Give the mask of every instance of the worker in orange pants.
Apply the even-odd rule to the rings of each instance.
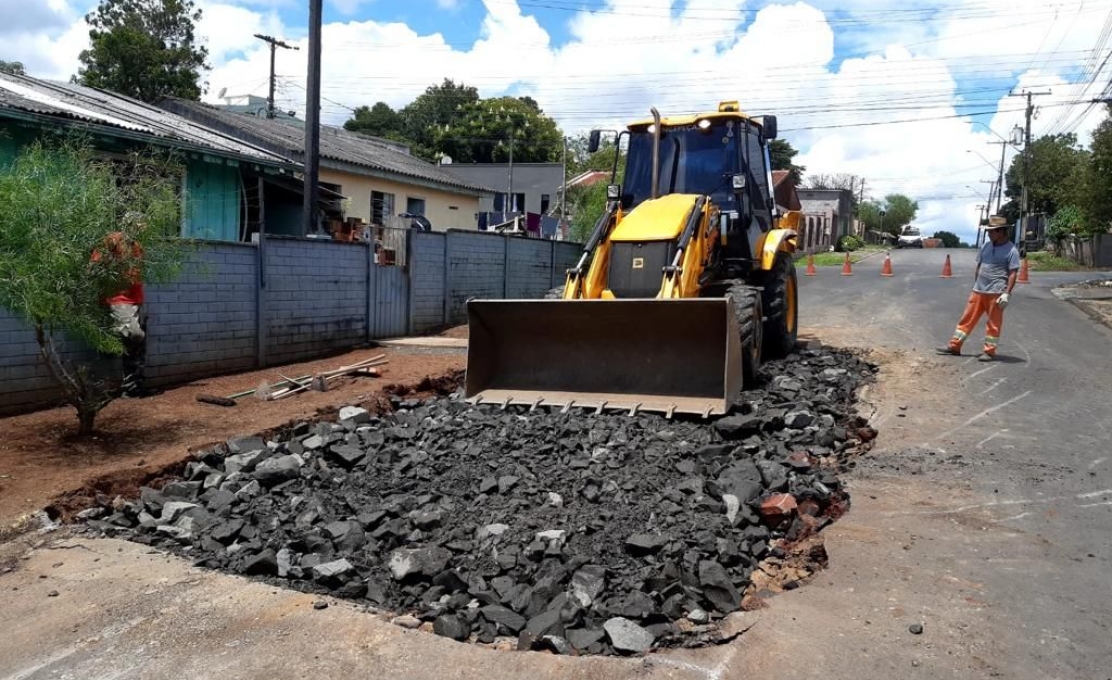
[[[978,254],[974,287],[957,327],[947,346],[936,350],[941,355],[960,355],[962,346],[983,315],[988,315],[983,351],[979,357],[979,361],[991,361],[995,359],[1003,323],[1004,310],[1010,302],[1010,297],[1015,285],[1020,266],[1020,259],[1018,250],[1008,237],[1006,221],[1002,218],[993,215],[986,230],[989,238]]]

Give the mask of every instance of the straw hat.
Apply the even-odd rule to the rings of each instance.
[[[984,228],[987,230],[991,230],[1007,228],[1009,226],[1005,217],[997,215],[989,216],[988,225]]]

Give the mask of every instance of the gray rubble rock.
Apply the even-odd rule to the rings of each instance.
[[[650,650],[655,638],[651,633],[634,622],[622,617],[614,617],[604,622],[603,627],[613,647],[620,652],[635,653],[642,653]]]
[[[315,578],[319,581],[328,581],[344,575],[353,570],[353,565],[346,559],[342,559],[332,561],[314,566],[311,570]]]
[[[364,408],[356,406],[344,406],[339,409],[338,417],[342,421],[348,420],[358,424],[362,424],[370,422],[371,416],[368,410]]]
[[[286,481],[297,478],[304,463],[300,456],[291,454],[266,459],[255,467],[252,475],[263,487],[271,487]]]
[[[443,548],[435,547],[431,548],[409,549],[396,550],[390,554],[388,566],[395,580],[402,581],[414,578],[419,578],[430,580],[444,570],[452,556],[450,552]]]

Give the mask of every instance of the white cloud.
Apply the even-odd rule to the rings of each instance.
[[[899,191],[920,199],[919,223],[927,232],[944,228],[971,240],[975,232],[976,206],[988,193],[980,181],[994,174],[970,149],[999,161],[994,134],[957,115],[994,110],[989,125],[1005,135],[1022,117],[1022,101],[1001,96],[1003,87],[1053,89],[1054,96],[1040,98],[1035,135],[1075,124],[1082,142],[1104,114],[1099,107],[1080,118],[1081,109],[1057,105],[1098,93],[1112,68],[1098,75],[1092,92],[1069,84],[1099,38],[1108,3],[1063,1],[1047,4],[1010,0],[980,0],[942,6],[934,0],[817,0],[761,5],[739,0],[609,0],[603,11],[567,14],[570,42],[556,46],[544,26],[513,0],[482,0],[486,14],[474,45],[450,45],[441,33],[419,34],[405,24],[354,20],[324,26],[323,77],[324,119],[342,123],[351,107],[382,101],[401,107],[432,84],[448,77],[477,86],[485,97],[507,93],[531,95],[571,133],[597,126],[613,127],[644,115],[653,104],[668,113],[713,108],[720,99],[737,99],[752,113],[778,113],[784,136],[803,152],[798,159],[813,173],[850,172],[866,177],[871,197]],[[265,94],[270,52],[251,33],[269,33],[302,47],[300,52],[278,50],[281,108],[303,109],[307,47],[304,28],[284,26],[273,10],[290,0],[205,0],[202,26],[215,68],[208,76],[210,99],[224,87],[231,94]],[[72,73],[86,34],[73,0],[50,0],[71,22],[70,29],[26,34],[21,52],[0,58],[22,58],[36,74],[65,77]],[[339,12],[357,13],[375,0],[329,0]],[[456,7],[460,0],[435,0],[440,8]]]

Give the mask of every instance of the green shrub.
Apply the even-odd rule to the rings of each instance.
[[[839,238],[837,250],[840,252],[852,252],[863,248],[865,244],[861,238],[851,235],[846,235]]]

